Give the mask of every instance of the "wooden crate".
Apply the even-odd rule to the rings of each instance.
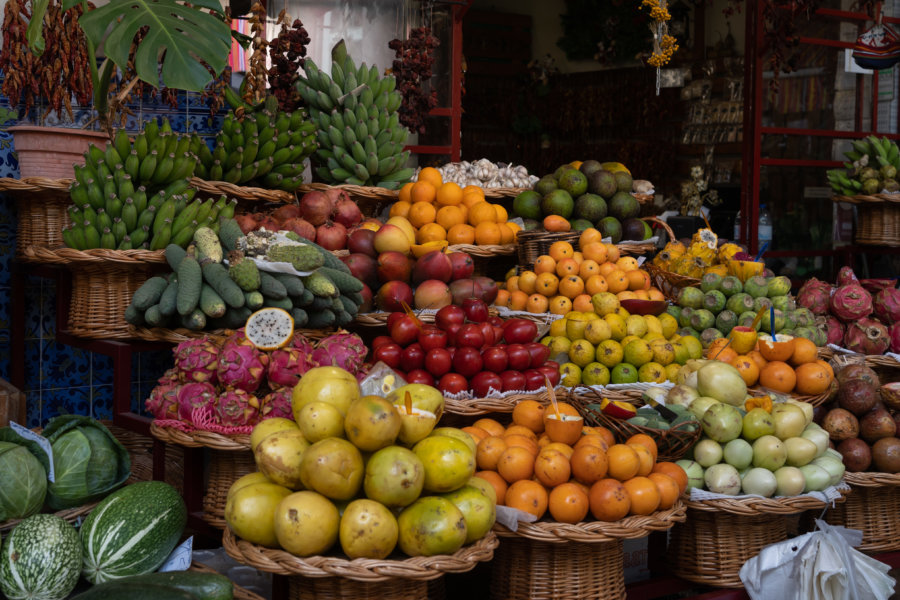
[[[26,395],[7,381],[0,379],[0,427],[4,427],[9,425],[10,421],[14,421],[24,427],[26,423]]]

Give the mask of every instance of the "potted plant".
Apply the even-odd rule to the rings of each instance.
[[[132,88],[139,80],[155,86],[199,92],[225,68],[231,45],[231,31],[219,0],[192,0],[189,5],[180,0],[135,0],[127,2],[112,2],[96,8],[85,0],[8,0],[3,23],[4,38],[0,54],[0,67],[6,75],[2,90],[14,104],[23,101],[27,112],[40,96],[49,99],[49,110],[59,111],[64,108],[71,118],[71,95],[80,105],[92,101],[102,137],[113,137],[115,120]],[[14,133],[22,174],[26,176],[33,161],[27,155],[28,150],[37,150],[37,165],[46,166],[51,159],[62,167],[47,175],[53,177],[72,177],[72,162],[79,162],[89,142],[97,142],[98,132],[36,126],[17,126],[9,129]],[[69,140],[56,147],[48,140],[47,134],[87,134],[87,140],[78,145]],[[123,78],[118,94],[113,94],[119,74]],[[98,49],[105,58],[98,66]],[[28,140],[36,134],[38,139]]]

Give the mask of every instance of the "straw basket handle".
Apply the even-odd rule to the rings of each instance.
[[[652,224],[656,224],[663,228],[666,232],[670,241],[675,241],[676,239],[674,232],[669,225],[665,221],[654,216],[649,217],[644,217],[641,219]]]

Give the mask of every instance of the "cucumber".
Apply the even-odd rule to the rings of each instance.
[[[200,296],[203,280],[203,272],[197,260],[188,254],[179,264],[177,273],[179,283],[176,298],[176,307],[178,314],[185,316],[191,314],[197,306]],[[216,266],[212,262],[209,266]]]
[[[211,329],[236,329],[243,327],[252,312],[247,306],[239,308],[229,308],[223,317],[210,320],[209,323]]]
[[[177,300],[178,284],[177,274],[174,273],[169,276],[169,283],[166,289],[162,295],[159,302],[159,309],[162,314],[167,317],[175,314],[177,309],[176,300]]]
[[[350,314],[351,316],[355,317],[358,313],[358,305],[349,298],[345,296],[340,296],[339,299],[343,306],[343,310]]]
[[[104,600],[118,598],[144,597],[144,588],[152,588],[156,593],[167,594],[171,589],[186,593],[193,598],[207,600],[232,600],[234,585],[227,577],[216,573],[203,573],[191,571],[175,572],[153,573],[129,577],[97,585],[76,597],[81,600]],[[136,590],[135,596],[127,595],[130,589]],[[163,598],[170,597],[163,594]]]
[[[191,313],[182,316],[182,325],[186,328],[195,331],[203,330],[206,326],[206,316],[200,308],[195,308]]]
[[[307,307],[313,303],[315,297],[311,291],[307,289],[305,289],[302,295],[298,297],[293,298],[295,306],[303,307]]]
[[[133,304],[129,304],[124,313],[124,317],[127,323],[136,326],[142,326],[145,322],[144,317],[142,312],[137,309]]]
[[[245,298],[245,306],[253,311],[262,307],[264,303],[264,296],[258,291],[253,291],[251,292],[244,292]]]
[[[277,299],[269,297],[264,297],[264,307],[270,307],[281,308],[289,312],[293,309],[293,304],[290,298]]]
[[[309,312],[314,313],[321,310],[330,309],[334,306],[331,298],[318,297],[314,297],[313,301],[308,305]]]
[[[300,308],[294,308],[291,312],[294,322],[295,327],[300,328],[305,327],[308,322],[309,317],[307,313],[304,309]]]
[[[177,271],[181,262],[186,255],[186,250],[180,246],[173,244],[169,244],[165,249],[165,258],[170,267],[173,271]]]
[[[163,293],[168,285],[168,281],[163,277],[159,276],[155,276],[147,280],[135,293],[132,300],[132,304],[140,311],[146,311],[149,307],[158,303]]]
[[[129,583],[129,579],[122,579],[98,585],[76,596],[71,600],[198,600],[199,597],[179,588],[164,585],[146,584],[135,584]]]
[[[299,277],[283,273],[274,274],[275,279],[282,283],[286,290],[288,295],[292,297],[298,297],[304,294],[305,288]]]
[[[209,284],[204,283],[202,287],[199,303],[200,308],[206,316],[215,318],[224,316],[226,309],[226,305],[224,301]]]
[[[351,275],[337,270],[326,267],[322,267],[316,272],[327,277],[337,286],[341,293],[361,292],[363,289],[363,283]]]
[[[287,290],[283,284],[271,274],[260,270],[260,291],[265,297],[279,300],[287,298]]]
[[[347,312],[343,310],[337,312],[335,322],[338,327],[343,327],[349,324],[353,321],[354,317]]]
[[[144,318],[147,324],[152,327],[161,327],[166,323],[167,319],[161,312],[160,306],[156,304],[147,309],[144,314]]]
[[[313,311],[309,313],[309,319],[306,326],[311,329],[320,329],[330,327],[334,325],[336,320],[336,315],[329,308],[317,311]]]
[[[222,264],[211,262],[202,266],[202,276],[228,305],[234,308],[238,308],[244,306],[244,296],[243,291],[230,277],[227,270]]]
[[[234,219],[220,219],[220,223],[218,235],[223,248],[228,251],[232,251],[236,249],[237,245],[237,240],[244,235],[237,223]]]

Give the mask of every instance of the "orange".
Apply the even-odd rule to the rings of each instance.
[[[607,257],[608,253],[605,245],[598,241],[581,246],[583,255],[586,260],[592,260],[599,264],[602,264],[607,261]]]
[[[793,369],[787,363],[780,361],[770,361],[766,365],[760,372],[759,383],[763,386],[782,393],[790,393],[794,388],[797,382],[797,377]]]
[[[687,490],[688,482],[688,478],[684,469],[675,463],[666,461],[667,462],[659,462],[655,464],[652,473],[662,473],[667,475],[675,481],[679,488],[679,493],[683,493]]]
[[[768,361],[766,360],[758,350],[753,350],[746,355],[751,358],[757,365],[760,370],[766,365]]]
[[[515,424],[511,424],[506,427],[503,436],[516,435],[521,435],[532,440],[537,441],[537,434],[529,428],[522,425]]]
[[[446,240],[447,233],[443,227],[436,223],[428,223],[419,229],[416,234],[417,243],[422,244],[433,241],[442,241]]]
[[[816,361],[818,357],[818,350],[815,344],[810,340],[800,337],[794,337],[794,349],[789,362],[795,367]]]
[[[638,443],[629,443],[628,445],[637,453],[640,463],[637,475],[640,476],[646,476],[651,472],[655,461],[651,452],[647,447]]]
[[[526,306],[527,311],[534,314],[539,314],[548,312],[549,305],[549,301],[547,297],[540,294],[536,293],[529,296]]]
[[[558,262],[564,258],[572,258],[574,254],[574,249],[570,243],[563,241],[557,241],[550,246],[549,255]]]
[[[494,301],[492,305],[499,306],[507,306],[510,296],[510,292],[504,289],[499,289],[497,296]]]
[[[606,246],[608,256],[607,260],[614,263],[617,262],[620,257],[620,252],[618,248],[615,244],[611,243],[605,243],[605,248]]]
[[[729,347],[722,348],[708,354],[709,357],[721,362],[725,362],[731,364],[737,359],[738,355],[734,349],[729,346]]]
[[[491,222],[483,221],[475,227],[475,240],[478,245],[495,245],[500,244],[502,237],[500,227],[498,224]]]
[[[560,295],[554,297],[550,300],[548,309],[551,314],[560,315],[564,315],[568,313],[572,310],[572,303],[570,299]]]
[[[628,281],[630,290],[648,290],[650,287],[650,279],[648,274],[644,271],[640,269],[636,269],[626,272],[626,277]]]
[[[786,362],[792,358],[796,339],[790,336],[785,336],[789,339],[785,341],[772,340],[771,338],[761,338],[758,340],[759,350],[763,357],[768,361],[777,361]]]
[[[504,245],[511,244],[515,242],[516,238],[516,229],[510,226],[511,223],[505,222],[503,223],[498,223],[501,235],[500,243]]]
[[[591,295],[583,293],[578,295],[574,298],[572,302],[573,310],[581,312],[593,312],[593,307],[591,297]]]
[[[639,299],[646,300],[650,300],[649,294],[648,290],[639,289],[632,292],[638,300]]]
[[[556,450],[560,452],[565,455],[567,459],[571,459],[572,454],[573,456],[574,449],[570,446],[561,442],[552,442],[546,444],[542,450],[546,449],[549,450]]]
[[[449,231],[453,226],[465,223],[465,216],[458,206],[443,206],[436,212],[436,222],[444,228],[444,229]]]
[[[637,299],[637,293],[627,290],[615,294],[619,301],[633,299]]]
[[[534,264],[534,271],[539,274],[545,272],[556,273],[556,261],[548,255],[543,255],[538,257]]]
[[[437,188],[436,196],[437,202],[440,206],[455,206],[461,204],[463,196],[462,188],[455,182],[446,182]]]
[[[518,402],[513,409],[512,416],[512,420],[514,424],[521,425],[528,428],[534,432],[539,433],[544,431],[543,419],[544,411],[543,405],[535,400],[524,400]]]
[[[657,459],[658,453],[658,447],[655,441],[651,436],[641,433],[633,435],[626,440],[626,444],[629,445],[636,444],[641,445],[647,448],[652,456],[654,463]]]
[[[518,288],[522,291],[528,294],[531,294],[535,292],[537,275],[532,271],[524,271],[519,275],[518,284]]]
[[[518,290],[518,275],[514,275],[507,279],[505,283],[507,290],[511,292]]]
[[[519,311],[525,311],[527,304],[529,295],[519,290],[516,290],[510,293],[510,297],[507,306],[510,310]]]
[[[430,202],[415,202],[411,207],[407,218],[415,228],[419,228],[429,223],[433,223],[435,220],[437,210]]]
[[[411,203],[410,200],[411,190],[415,183],[416,182],[408,182],[402,186],[398,193],[398,200],[401,202]]]
[[[647,291],[649,300],[660,301],[665,301],[666,299],[663,293],[659,290],[655,288],[651,287],[651,289]]]
[[[717,338],[710,343],[707,350],[708,350],[707,354],[710,358],[715,357],[720,350],[728,344],[728,338],[723,337],[721,338]]]
[[[468,206],[464,203],[459,205],[455,208],[458,208],[461,212],[463,216],[465,222],[467,223],[468,215]]]
[[[483,222],[496,222],[496,212],[491,204],[483,201],[474,205],[469,208],[468,217],[469,223],[474,226],[476,226]]]
[[[635,450],[630,446],[623,444],[612,444],[607,451],[608,464],[609,462],[608,472],[609,476],[620,481],[624,481],[633,477],[637,474],[641,466],[640,458]]]
[[[480,186],[474,185],[467,185],[462,189],[464,197],[469,196],[480,198],[483,201],[485,197],[484,194],[484,190]]]
[[[760,370],[756,362],[750,356],[744,355],[738,355],[729,363],[737,369],[747,386],[752,386],[756,384],[759,378],[759,374]]]
[[[597,520],[604,521],[617,521],[628,515],[631,507],[631,500],[627,490],[617,479],[607,478],[596,482],[590,487],[589,497],[590,511]]]
[[[417,176],[417,182],[428,181],[435,189],[439,188],[443,182],[442,176],[440,171],[433,167],[424,167],[419,172]]]
[[[436,189],[432,184],[427,181],[419,181],[411,188],[410,195],[410,199],[413,204],[420,202],[432,203],[435,199],[436,195]]]
[[[552,442],[546,432],[542,432],[538,438],[538,445],[540,449],[544,448]]]
[[[585,444],[575,448],[570,460],[572,475],[576,480],[587,485],[590,485],[606,476],[608,469],[608,461],[607,454],[601,447]]]
[[[574,524],[583,521],[589,510],[589,497],[582,487],[574,483],[564,483],[557,486],[550,491],[548,502],[548,508],[551,515],[558,522]]]
[[[483,193],[470,193],[464,191],[462,203],[461,207],[462,206],[466,207],[467,211],[471,209],[475,205],[486,201],[485,200]]]
[[[521,228],[517,223],[509,221],[508,221],[504,224],[513,232],[514,238],[514,239],[517,238],[518,233],[521,229]]]
[[[592,243],[602,243],[602,233],[594,227],[591,227],[584,230],[579,237],[579,247],[583,252],[587,246]]]
[[[579,264],[578,275],[585,281],[591,277],[599,274],[599,265],[596,261],[589,259],[585,259]]]
[[[584,259],[583,254],[579,251],[575,251],[573,254],[573,259],[579,265],[579,269]]]
[[[516,481],[530,479],[534,471],[534,455],[526,449],[520,446],[510,446],[501,455],[498,461],[497,467],[497,471],[507,482],[512,483]]]
[[[479,469],[490,470],[496,470],[500,456],[507,447],[506,441],[501,437],[495,436],[491,436],[481,440],[477,445],[476,454],[476,463]]]
[[[601,426],[593,426],[590,431],[599,435],[605,439],[607,446],[611,446],[616,443],[615,438],[613,434],[610,430],[605,427]]]
[[[537,480],[542,484],[548,487],[553,487],[568,481],[571,473],[571,469],[569,459],[563,454],[557,450],[553,449],[549,450],[545,449],[540,451],[534,462],[534,470]]]
[[[588,278],[585,283],[585,291],[592,296],[599,293],[605,292],[608,290],[608,286],[605,276],[597,274]]]
[[[591,445],[599,448],[605,451],[607,450],[609,446],[603,436],[597,433],[588,432],[583,434],[582,437],[575,443],[574,448],[578,448],[585,445]]]
[[[638,265],[637,261],[634,257],[628,256],[624,256],[615,261],[616,266],[622,271],[627,272],[637,269]]]
[[[576,408],[572,405],[566,402],[561,402],[557,402],[557,409],[560,414],[576,416],[580,416],[580,414]],[[546,419],[546,415],[550,413],[555,413],[552,405],[548,405],[547,409],[545,411],[545,421]]]
[[[447,240],[451,245],[462,244],[473,244],[475,240],[475,228],[470,225],[464,224],[456,224],[447,233]]]
[[[804,395],[818,395],[824,393],[829,387],[832,381],[832,377],[827,368],[816,362],[808,362],[796,368],[796,393]]]
[[[660,500],[658,507],[659,510],[664,510],[670,508],[676,503],[681,492],[679,484],[670,476],[666,474],[658,472],[652,472],[646,477],[656,485]]]
[[[628,281],[625,273],[617,268],[615,268],[607,274],[606,278],[608,286],[608,290],[613,293],[617,293],[628,289]]]
[[[505,505],[505,496],[508,485],[506,481],[495,471],[479,471],[474,474],[474,476],[483,479],[489,483],[494,487],[497,498],[497,505]]]
[[[482,429],[478,427],[470,426],[465,427],[459,428],[470,435],[474,441],[476,445],[483,439],[491,436],[491,434],[486,430]]]
[[[834,378],[834,373],[833,369],[830,364],[826,361],[821,359],[818,359],[815,363],[819,364],[825,368],[829,373],[832,379]]]
[[[631,500],[631,505],[630,514],[641,515],[647,515],[651,514],[657,510],[661,500],[658,488],[654,482],[646,477],[642,476],[638,476],[622,482]]]
[[[565,258],[557,262],[556,269],[556,274],[560,277],[564,277],[572,275],[577,275],[579,271],[579,264],[572,258]]]
[[[571,479],[568,483],[575,485],[583,492],[586,498],[590,497],[589,496],[590,487],[584,484],[573,479]]]
[[[571,223],[566,219],[560,216],[554,215],[547,215],[542,222],[544,229],[551,232],[567,232],[571,230]]]
[[[503,436],[505,432],[505,427],[495,419],[489,418],[480,418],[473,423],[472,426],[485,430],[492,436]]]
[[[599,274],[607,278],[611,272],[618,270],[613,262],[606,261],[599,264]]]
[[[389,217],[397,217],[395,216],[407,217],[411,208],[412,204],[407,201],[398,201],[391,206],[389,213]]]
[[[537,275],[535,286],[537,292],[549,298],[557,294],[559,283],[559,278],[554,274],[549,272],[545,272]]]
[[[543,516],[547,509],[549,499],[547,491],[539,482],[525,479],[517,481],[511,485],[507,490],[505,500],[506,506],[518,509],[533,515],[539,519]]]
[[[532,457],[536,457],[540,449],[535,438],[530,438],[523,435],[515,434],[502,436],[508,447],[520,447],[528,450]]]
[[[584,283],[582,279],[574,274],[561,279],[559,285],[560,294],[570,299],[572,299],[584,292]]]
[[[506,209],[501,205],[497,204],[492,204],[496,214],[496,223],[505,223],[508,219],[508,213]]]

